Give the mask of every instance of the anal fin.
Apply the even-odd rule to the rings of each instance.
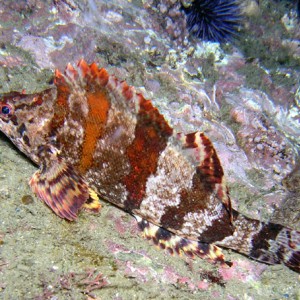
[[[90,189],[88,185],[81,176],[77,173],[73,167],[60,157],[57,149],[51,146],[45,146],[40,149],[40,156],[42,160],[42,164],[40,169],[34,173],[29,182],[30,185],[34,193],[42,200],[60,217],[71,221],[75,220],[79,211],[83,206],[94,211],[99,211],[100,207],[99,199],[94,191]]]
[[[82,208],[89,211],[96,213],[98,213],[100,211],[101,207],[100,201],[98,196],[96,192],[93,189],[89,188],[89,197],[85,203],[84,203]]]
[[[167,251],[171,254],[185,255],[192,258],[199,257],[203,259],[206,259],[212,262],[219,262],[222,264],[231,266],[231,263],[226,261],[224,255],[219,247],[215,245],[211,244],[203,243],[196,241],[191,240],[178,236],[163,228],[155,225],[145,220],[138,216],[135,216],[138,222],[138,226],[142,231],[142,235],[149,240],[152,240],[154,244]]]

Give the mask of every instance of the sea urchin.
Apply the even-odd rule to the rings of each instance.
[[[202,39],[207,41],[220,42],[225,42],[231,39],[236,32],[241,18],[240,9],[238,4],[236,0],[195,0],[187,7],[182,7],[187,17],[187,26],[190,32],[196,36]]]

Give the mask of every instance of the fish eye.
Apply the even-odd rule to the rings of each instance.
[[[3,106],[1,110],[2,114],[7,115],[10,113],[10,107],[6,106]]]
[[[7,104],[3,104],[1,105],[0,103],[1,111],[1,115],[5,117],[9,117],[10,113],[11,114],[13,110],[11,106]]]

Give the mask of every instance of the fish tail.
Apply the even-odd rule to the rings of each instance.
[[[300,274],[300,232],[283,226],[279,224],[271,223],[266,223],[251,219],[235,211],[234,213],[233,223],[235,227],[235,231],[233,235],[226,238],[215,244],[232,249],[247,255],[256,260],[269,264],[283,264]]]

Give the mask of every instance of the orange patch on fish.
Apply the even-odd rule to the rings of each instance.
[[[107,121],[108,112],[110,108],[110,103],[107,98],[107,94],[102,90],[93,93],[89,93],[86,95],[89,106],[89,110],[85,125],[85,134],[81,157],[79,171],[85,173],[88,168],[92,165],[93,161],[93,157],[95,150],[97,142],[102,135]]]

